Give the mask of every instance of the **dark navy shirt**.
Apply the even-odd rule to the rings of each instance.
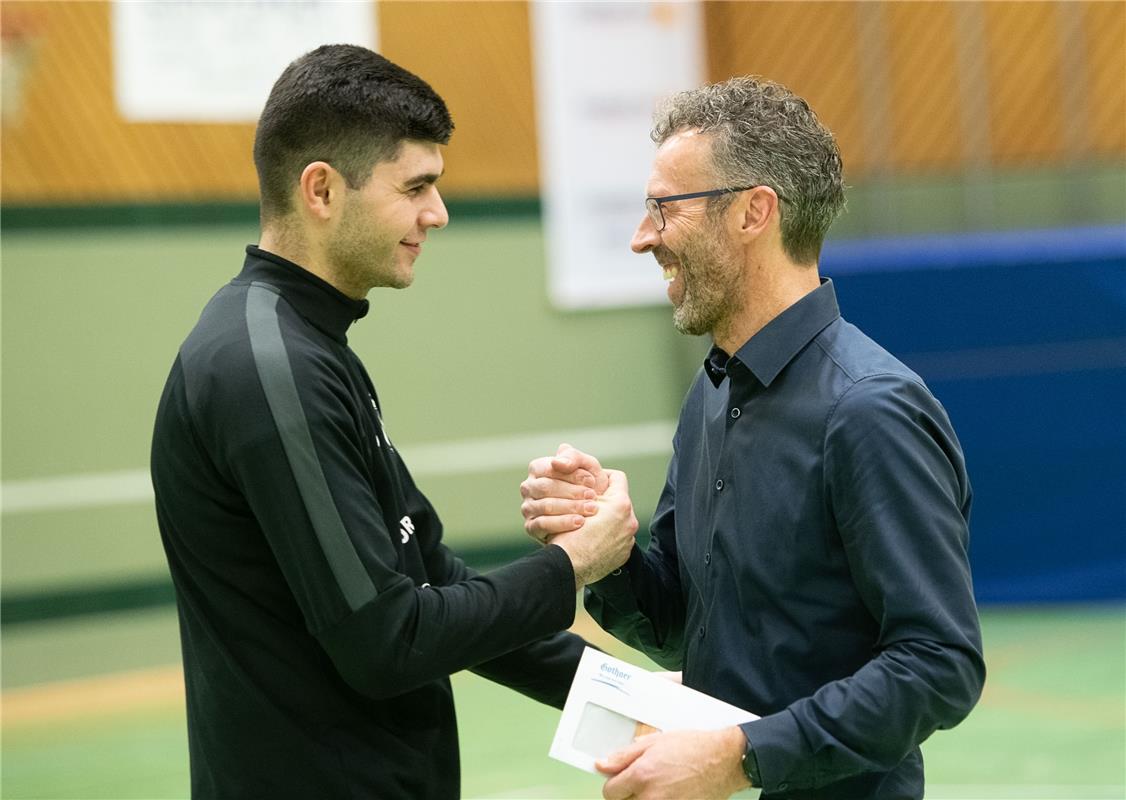
[[[922,798],[924,781],[919,744],[937,729],[951,727],[964,718],[980,696],[985,670],[967,553],[971,491],[961,449],[946,413],[919,377],[840,316],[832,282],[827,280],[760,330],[731,357],[714,347],[684,400],[665,486],[654,516],[648,550],[635,548],[625,568],[587,590],[587,608],[606,629],[671,669],[684,669],[684,683],[763,717],[742,727],[758,764],[764,796],[792,798]]]

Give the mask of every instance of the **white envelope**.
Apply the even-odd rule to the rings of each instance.
[[[594,763],[627,745],[641,734],[684,729],[713,730],[741,724],[759,718],[749,712],[588,647],[580,660],[549,754],[553,758],[592,773],[597,773]]]

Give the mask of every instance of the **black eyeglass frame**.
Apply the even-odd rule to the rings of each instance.
[[[717,196],[725,194],[741,192],[765,186],[765,184],[758,184],[753,186],[728,188],[656,197],[645,197],[645,203],[647,214],[656,227],[657,232],[662,232],[667,224],[663,212],[663,204],[667,202]],[[785,200],[784,196],[775,190],[776,194],[780,200]],[[657,225],[657,216],[660,220],[660,226]]]

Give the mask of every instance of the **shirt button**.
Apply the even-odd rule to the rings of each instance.
[[[722,491],[723,487],[724,487],[724,483],[722,479],[718,479],[715,484],[715,489],[718,491]]]
[[[710,552],[706,553],[705,552],[704,560],[705,564],[710,564],[711,557],[710,556]]]
[[[735,419],[739,418],[741,414],[741,410],[737,407],[731,409],[730,413],[731,419]]]
[[[787,782],[783,782],[778,785],[779,792],[780,791],[785,791],[789,788],[789,784]]]
[[[701,625],[699,628],[699,638],[704,638],[706,630],[705,628],[706,627]]]

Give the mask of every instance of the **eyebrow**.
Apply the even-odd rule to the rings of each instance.
[[[404,187],[412,187],[424,184],[434,184],[441,178],[445,170],[439,173],[428,173],[411,177],[403,183]]]

